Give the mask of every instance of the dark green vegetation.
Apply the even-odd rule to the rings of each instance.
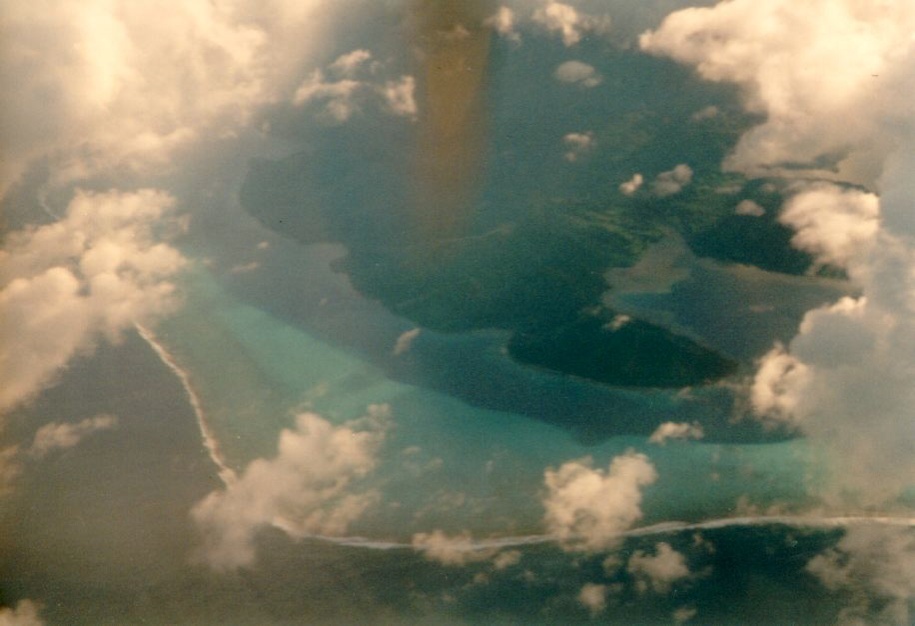
[[[280,162],[254,162],[242,192],[242,203],[264,224],[303,243],[330,241],[343,243],[350,253],[341,265],[360,292],[382,301],[389,309],[427,328],[457,332],[491,327],[512,331],[510,354],[527,363],[615,385],[676,387],[704,383],[732,373],[736,364],[685,337],[639,320],[614,331],[608,323],[615,315],[600,304],[607,289],[606,269],[633,266],[647,246],[675,232],[697,255],[789,273],[803,273],[811,259],[789,247],[791,232],[774,219],[782,199],[775,188],[719,171],[722,158],[754,120],[742,113],[731,90],[702,83],[675,64],[593,42],[581,44],[573,57],[559,44],[512,46],[498,41],[493,48],[489,75],[484,180],[465,181],[473,190],[461,231],[430,232],[416,227],[415,183],[417,155],[416,123],[371,109],[341,125],[316,127],[308,110],[285,114],[286,128],[312,128],[304,136],[311,148]],[[603,81],[593,88],[561,83],[552,74],[556,66],[574,57],[593,64]],[[677,194],[660,197],[650,185],[656,176],[684,162],[693,170],[693,181]],[[593,133],[594,146],[569,162],[563,137],[569,132]],[[767,211],[762,217],[734,215],[736,204],[750,198]],[[646,184],[631,197],[620,193],[619,185],[639,171]],[[718,115],[701,120],[693,116],[713,104]]]
[[[522,332],[514,334],[509,344],[510,353],[525,362],[576,375],[618,385],[637,386],[670,387],[709,382],[733,373],[733,363],[683,337],[672,334],[659,327],[639,321],[631,321],[615,331],[609,324],[590,316],[583,316],[575,322],[537,332]]]

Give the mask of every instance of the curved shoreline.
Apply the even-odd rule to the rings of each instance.
[[[162,362],[174,373],[181,383],[188,397],[189,402],[196,416],[203,443],[210,458],[216,466],[218,475],[226,487],[234,484],[237,480],[236,472],[228,465],[219,447],[219,443],[207,422],[201,401],[195,390],[188,374],[180,366],[174,357],[159,341],[152,331],[139,323],[134,324],[139,335],[153,350]]]

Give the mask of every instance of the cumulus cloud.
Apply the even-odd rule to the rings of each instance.
[[[910,427],[910,407],[915,395],[907,381],[915,366],[915,253],[908,238],[881,228],[881,200],[872,194],[827,183],[805,183],[795,188],[795,194],[786,201],[780,220],[796,229],[793,244],[814,254],[818,262],[843,266],[863,294],[855,298],[847,297],[807,312],[788,348],[777,346],[762,359],[751,388],[751,401],[758,416],[765,421],[781,421],[797,427],[827,450],[826,457],[831,466],[831,482],[821,495],[833,499],[840,496],[872,505],[891,497],[910,483],[915,469],[915,436]],[[911,199],[905,200],[911,211]]]
[[[753,200],[745,199],[738,203],[734,211],[736,215],[754,217],[760,217],[765,215],[765,209]]]
[[[516,17],[514,11],[510,8],[506,6],[500,6],[498,10],[492,15],[484,20],[484,26],[491,28],[500,35],[514,42],[521,42],[521,35],[516,31]]]
[[[876,195],[855,189],[844,189],[831,183],[819,182],[797,186],[796,191],[785,204],[779,216],[779,221],[791,227],[795,232],[791,242],[795,247],[813,254],[818,261],[845,267],[853,258],[860,258],[874,239],[879,227],[879,201]]]
[[[57,222],[11,234],[0,256],[0,368],[5,379],[0,394],[0,412],[10,409],[39,393],[77,353],[89,350],[100,334],[116,341],[122,331],[137,322],[149,324],[173,310],[179,302],[172,279],[186,264],[180,252],[160,240],[179,225],[173,216],[174,200],[170,195],[152,189],[128,193],[113,192],[103,193],[77,192],[64,217]]]
[[[787,353],[783,345],[778,344],[760,359],[750,392],[751,403],[756,414],[762,418],[785,422],[793,421],[796,416],[796,410],[810,378],[810,368],[792,355]]]
[[[704,433],[700,424],[696,423],[687,423],[665,422],[654,431],[649,438],[649,442],[664,445],[668,439],[700,439],[704,437]]]
[[[612,547],[618,542],[619,534],[629,528],[642,517],[641,504],[642,497],[641,488],[656,481],[658,473],[645,455],[630,451],[613,459],[607,470],[593,469],[591,457],[564,463],[558,470],[548,469],[545,473],[545,484],[548,491],[542,503],[546,511],[544,521],[547,530],[569,550],[598,551]]]
[[[693,173],[691,168],[685,164],[678,164],[671,170],[660,173],[652,184],[652,189],[655,194],[660,197],[665,197],[677,194],[692,181]]]
[[[104,0],[89,0],[50,7],[44,2],[19,2],[4,7],[4,34],[0,41],[0,82],[17,87],[0,93],[0,143],[5,147],[0,173],[0,195],[36,158],[49,158],[56,181],[72,181],[111,171],[143,173],[169,166],[170,159],[177,151],[209,133],[231,131],[247,121],[257,106],[280,98],[304,55],[321,40],[316,1],[294,2],[283,0],[217,2],[190,0],[170,6],[166,16],[157,5],[148,3],[111,3]]]
[[[640,189],[644,182],[644,178],[642,174],[636,172],[633,177],[619,186],[620,192],[627,196],[631,196],[639,189]]]
[[[574,162],[593,150],[596,144],[593,133],[594,132],[588,131],[583,133],[575,132],[566,134],[562,139],[567,149],[564,155],[564,159],[570,162]]]
[[[372,406],[365,422],[368,428],[360,431],[355,424],[336,426],[313,412],[297,415],[294,429],[284,429],[279,436],[277,455],[271,459],[258,459],[250,463],[239,478],[225,488],[212,492],[194,507],[191,514],[203,537],[202,559],[215,569],[229,570],[252,565],[255,560],[255,538],[258,531],[271,525],[280,528],[293,538],[300,538],[311,534],[340,535],[379,499],[377,492],[369,489],[357,491],[354,484],[372,471],[376,463],[376,453],[383,439],[388,410],[386,406]]]
[[[915,346],[915,324],[909,315],[901,317],[897,308],[886,308],[886,303],[869,296],[858,298],[846,298],[807,313],[788,351],[777,347],[763,359],[752,386],[751,399],[761,420],[782,420],[799,428],[819,447],[830,474],[827,483],[817,488],[819,495],[833,500],[838,498],[871,505],[884,503],[910,485],[915,471],[915,435],[911,428],[911,408],[915,395],[911,385],[912,357]],[[903,294],[891,293],[889,298],[911,297],[915,287],[911,278]],[[910,257],[905,267],[915,267]]]
[[[605,34],[610,30],[610,16],[594,16],[583,14],[570,5],[553,1],[549,1],[535,11],[532,19],[548,31],[556,33],[560,35],[564,44],[568,47],[578,44],[588,33]]]
[[[577,597],[578,601],[589,610],[592,616],[594,616],[606,610],[608,589],[606,585],[591,583],[586,583],[581,589]]]
[[[492,548],[484,548],[474,543],[470,533],[464,532],[450,536],[438,529],[428,533],[416,533],[412,539],[412,545],[415,550],[422,552],[427,559],[449,566],[461,566],[470,563],[488,560],[496,554],[497,550]]]
[[[118,422],[117,416],[103,414],[74,423],[53,423],[42,426],[35,434],[29,453],[36,458],[41,458],[52,451],[70,448],[76,446],[86,437],[96,432],[114,428]]]
[[[594,67],[586,63],[576,60],[572,60],[563,63],[558,66],[554,72],[554,77],[559,81],[572,84],[577,84],[584,87],[591,88],[595,87],[603,81],[603,77],[596,71]]]
[[[841,592],[847,604],[839,615],[840,624],[886,623],[891,624],[909,624],[912,620],[912,602],[915,598],[915,536],[911,529],[875,526],[851,526],[846,529],[845,534],[837,545],[812,558],[805,569],[830,591]]]
[[[915,205],[911,169],[915,162],[915,121],[910,102],[915,83],[915,6],[906,0],[864,3],[853,0],[815,0],[811,2],[732,0],[709,7],[687,9],[670,14],[656,31],[641,35],[641,49],[688,64],[707,80],[737,84],[741,90],[747,110],[760,115],[761,122],[744,134],[722,166],[753,176],[775,176],[804,180],[793,185],[779,219],[796,230],[795,245],[814,254],[818,262],[842,265],[862,296],[818,308],[806,315],[797,335],[785,348],[777,347],[763,358],[751,389],[751,399],[761,419],[786,421],[799,427],[828,461],[830,479],[816,491],[846,507],[852,503],[884,504],[909,485],[915,472],[915,434],[911,427],[911,408],[915,399],[910,382],[915,366]],[[822,181],[863,184],[865,191]]]
[[[0,608],[0,626],[43,626],[45,622],[40,618],[38,605],[34,602],[30,600],[20,600],[14,608],[4,607]]]
[[[893,152],[900,119],[909,117],[915,47],[910,34],[915,30],[915,8],[908,0],[862,3],[855,0],[815,0],[811,2],[735,0],[708,7],[683,9],[668,16],[657,30],[643,34],[638,43],[648,53],[667,56],[695,68],[699,75],[710,81],[735,83],[742,88],[747,108],[765,120],[743,136],[725,163],[727,168],[759,175],[799,174],[838,178],[873,186],[889,153]]]
[[[660,542],[655,547],[655,552],[653,556],[641,551],[635,551],[629,560],[627,570],[636,580],[637,589],[643,593],[650,590],[660,594],[667,594],[674,583],[689,578],[690,574],[684,555],[675,550],[667,542]]]

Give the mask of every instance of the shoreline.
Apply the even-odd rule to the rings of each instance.
[[[208,423],[201,401],[194,388],[187,372],[182,369],[175,359],[159,341],[152,331],[139,323],[134,324],[139,335],[152,349],[163,363],[174,373],[181,383],[188,397],[189,402],[195,414],[202,440],[210,458],[217,467],[217,474],[224,485],[228,487],[237,482],[237,474],[226,462],[219,448],[219,444]]]
[[[824,529],[866,525],[892,526],[915,529],[915,517],[887,516],[849,516],[817,517],[801,515],[776,515],[770,516],[721,518],[691,523],[673,521],[659,523],[620,532],[618,538],[641,537],[699,530],[712,530],[732,527],[778,525],[792,526],[799,528],[817,528]],[[461,552],[469,552],[544,544],[558,542],[554,536],[546,534],[513,536],[472,540],[464,544],[455,544],[454,549]],[[378,550],[417,549],[412,543],[378,540],[355,536],[347,537],[338,537],[318,535],[309,535],[301,538],[331,543],[344,546]],[[282,530],[283,524],[273,524]]]

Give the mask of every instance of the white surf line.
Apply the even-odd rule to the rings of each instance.
[[[211,459],[218,469],[218,474],[223,483],[228,487],[238,480],[235,472],[226,462],[219,448],[218,442],[209,426],[200,400],[192,384],[189,375],[180,366],[175,359],[158,340],[152,331],[138,323],[133,324],[140,335],[150,346],[161,360],[179,379],[188,397],[189,401],[196,416],[203,443],[208,452]]]
[[[837,528],[860,525],[882,525],[915,528],[915,518],[894,516],[845,516],[821,517],[806,515],[775,515],[771,516],[721,518],[691,523],[674,521],[661,523],[620,532],[619,538],[651,536],[698,530],[708,530],[744,526],[784,525],[802,528]],[[453,546],[455,550],[469,552],[518,547],[556,542],[556,537],[541,533],[540,535],[515,536],[472,540],[468,543]],[[318,535],[310,535],[304,538],[328,542],[344,546],[380,550],[416,549],[411,543],[375,540],[362,537],[337,537]]]

